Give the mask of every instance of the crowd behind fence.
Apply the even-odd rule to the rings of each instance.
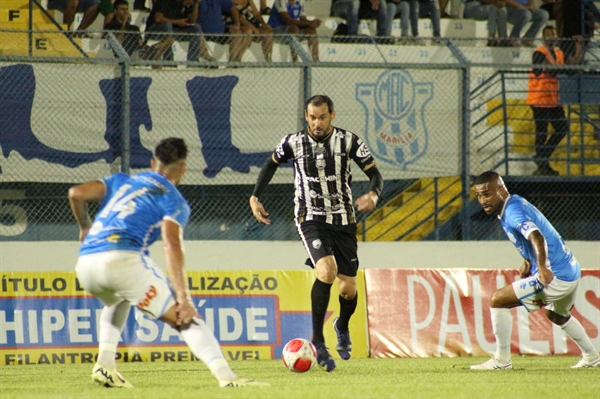
[[[187,239],[210,240],[296,240],[298,234],[292,221],[293,193],[291,167],[281,167],[262,199],[274,223],[267,227],[256,224],[247,205],[259,168],[285,134],[304,128],[303,103],[311,95],[324,92],[333,98],[337,111],[336,125],[355,132],[370,146],[385,178],[384,195],[376,211],[359,219],[359,237],[367,241],[501,239],[501,229],[479,209],[469,185],[473,176],[492,168],[505,175],[509,189],[531,199],[553,222],[566,239],[599,240],[600,208],[600,87],[595,54],[588,55],[585,64],[561,68],[564,104],[571,131],[550,159],[560,176],[533,176],[534,130],[530,108],[525,104],[528,73],[534,48],[490,48],[453,39],[421,46],[402,46],[374,43],[321,43],[322,57],[318,64],[301,55],[299,62],[225,62],[152,61],[129,57],[111,33],[106,39],[111,49],[109,56],[91,58],[19,56],[0,55],[0,202],[0,241],[75,240],[78,232],[65,197],[70,185],[118,171],[134,172],[148,166],[153,146],[165,136],[183,136],[190,147],[189,168],[181,190],[192,206],[192,217],[185,234]],[[355,167],[353,192],[356,197],[367,190],[367,178]],[[286,53],[290,44],[307,53],[306,44],[292,37],[279,50]]]

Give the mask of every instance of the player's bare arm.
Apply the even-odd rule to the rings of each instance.
[[[536,255],[538,267],[538,276],[539,280],[545,287],[549,285],[552,280],[553,280],[554,276],[552,272],[547,266],[548,256],[547,249],[547,245],[544,237],[539,230],[535,230],[529,234],[528,239],[531,243],[534,251]]]
[[[169,276],[176,295],[177,307],[177,325],[181,326],[190,323],[193,317],[199,317],[199,315],[190,302],[185,283],[184,266],[184,257],[181,240],[182,234],[180,225],[173,221],[169,220],[162,220],[162,232],[163,248]]]
[[[68,194],[70,206],[73,214],[80,228],[79,239],[82,243],[88,233],[92,223],[90,216],[89,216],[87,203],[92,201],[97,202],[101,201],[106,192],[105,184],[101,181],[91,181],[70,188]]]

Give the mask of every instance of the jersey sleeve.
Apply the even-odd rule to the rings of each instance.
[[[279,164],[286,163],[289,159],[293,158],[293,153],[291,147],[289,143],[290,135],[287,135],[282,139],[273,152],[272,159]]]
[[[366,144],[359,137],[352,133],[352,142],[350,150],[350,156],[357,164],[364,171],[370,168],[375,165],[375,160],[371,154]]]
[[[177,223],[182,227],[185,227],[189,219],[190,213],[190,208],[186,201],[182,197],[178,195],[174,195],[168,197],[165,203],[163,220],[170,220]]]
[[[104,183],[106,188],[106,192],[103,199],[110,199],[114,193],[114,189],[120,187],[125,181],[129,179],[129,176],[124,173],[120,172],[105,177],[99,180]],[[101,204],[102,207],[105,204]]]
[[[506,219],[509,225],[518,231],[521,235],[527,239],[530,233],[536,230],[539,230],[539,228],[529,216],[526,210],[520,202],[512,205],[506,209]]]

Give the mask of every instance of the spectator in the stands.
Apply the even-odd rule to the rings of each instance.
[[[542,28],[546,25],[548,18],[548,12],[535,6],[535,0],[506,0],[507,10],[507,19],[509,23],[514,24],[510,34],[510,39],[516,44],[521,40],[520,44],[529,47],[534,47],[534,40]],[[521,30],[531,21],[531,25],[521,39],[521,37]]]
[[[254,42],[260,42],[264,57],[266,62],[271,62],[272,58],[273,42],[272,29],[270,25],[266,23],[260,11],[255,5],[253,0],[233,0],[238,10],[240,18],[240,25],[250,30],[250,34],[252,34]],[[229,14],[225,19],[227,25],[234,23]]]
[[[321,25],[321,19],[308,20],[304,11],[304,0],[275,0],[271,9],[268,22],[273,29],[273,33],[277,35],[287,34],[307,36],[308,43],[313,61],[319,61],[319,48],[316,30]],[[297,63],[298,57],[298,53],[291,48],[292,61]],[[298,38],[302,41],[302,36]]]
[[[83,31],[89,27],[96,19],[99,13],[100,0],[48,0],[47,8],[50,10],[59,10],[63,15],[63,24],[67,25],[67,29],[70,29],[75,17],[76,13],[83,13],[82,19],[76,31]],[[83,35],[83,33],[79,33],[79,35]]]
[[[441,35],[440,22],[440,7],[439,0],[402,0],[405,1],[409,1],[410,11],[410,21],[413,44],[422,44],[422,40],[419,38],[418,23],[419,18],[425,17],[429,17],[432,24],[434,43],[438,43]]]
[[[386,36],[392,36],[393,21],[396,17],[400,16],[401,39],[401,43],[405,43],[405,42],[409,37],[409,31],[408,33],[409,25],[410,9],[408,1],[394,0],[387,0],[385,7],[386,7]]]
[[[133,56],[137,52],[141,59],[157,60],[161,59],[164,52],[168,50],[173,42],[173,36],[166,36],[157,43],[151,46],[147,45],[141,36],[139,27],[130,23],[131,17],[127,0],[115,0],[114,5],[114,13],[109,23],[104,26],[104,30],[113,31],[115,36],[129,56]],[[153,68],[160,69],[160,65],[153,65]]]
[[[171,36],[176,40],[189,41],[189,46],[187,56],[187,61],[196,61],[201,57],[206,60],[211,61],[215,61],[208,52],[205,41],[200,34],[202,31],[199,24],[197,23],[198,15],[199,0],[157,0],[146,22],[146,28],[147,38],[161,41],[167,37]],[[170,60],[174,59],[171,46],[165,53],[165,59]],[[173,33],[185,33],[193,35],[173,35]]]
[[[482,21],[487,19],[488,37],[488,46],[501,46],[508,45],[507,16],[506,4],[505,0],[466,0],[464,8],[464,18]],[[498,35],[496,39],[496,32]]]
[[[235,3],[231,0],[198,0],[200,4],[199,22],[203,32],[206,36],[206,40],[221,44],[228,44],[229,48],[229,62],[240,62],[245,52],[250,46],[252,42],[252,29],[247,25],[241,24],[241,17]]]
[[[262,15],[269,15],[271,11],[271,8],[267,6],[267,0],[260,0],[260,11]]]
[[[391,36],[391,22],[395,14],[395,10],[389,10],[391,15],[387,14],[386,0],[332,0],[330,15],[346,19],[347,29],[346,35],[351,36],[355,36],[359,35],[359,29],[360,19],[375,19],[377,23],[376,28],[378,37]],[[388,18],[389,16],[390,25],[388,30]]]

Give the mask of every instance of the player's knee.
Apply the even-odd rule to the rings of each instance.
[[[333,284],[335,280],[336,276],[334,271],[326,270],[318,270],[317,273],[317,278],[321,281],[328,284]]]
[[[550,310],[546,310],[546,315],[549,320],[554,324],[561,326],[563,325],[569,320],[570,316],[563,316],[556,313]]]
[[[499,308],[503,307],[503,304],[502,295],[500,291],[495,291],[497,292],[494,292],[490,301],[490,307],[495,308]]]
[[[340,296],[346,300],[350,301],[354,299],[355,298],[357,293],[356,290],[357,289],[346,289],[342,291],[340,291]]]

